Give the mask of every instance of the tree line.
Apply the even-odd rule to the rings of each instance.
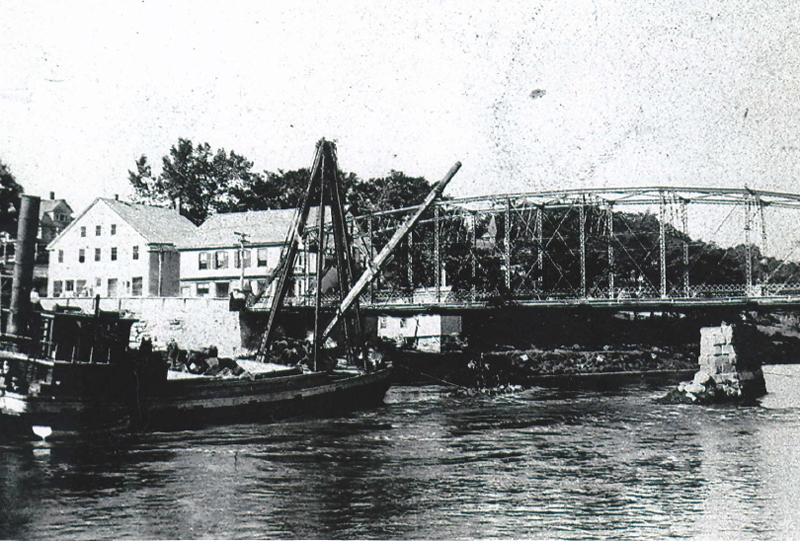
[[[136,161],[128,177],[137,202],[160,206],[173,206],[198,226],[213,214],[240,211],[296,208],[304,197],[310,172],[309,168],[255,172],[253,162],[235,152],[181,138],[161,160],[161,173],[155,174],[145,154]],[[485,217],[472,223],[455,216],[442,215],[443,266],[454,289],[503,292],[506,260],[501,248],[507,235],[515,248],[510,260],[512,287],[578,290],[582,272],[575,252],[581,228],[576,211],[548,209],[543,217],[543,236],[549,240],[544,265],[538,266],[541,251],[527,225],[513,222],[505,225],[503,216]],[[652,214],[614,213],[615,232],[613,240],[603,235],[604,210],[587,206],[585,217],[587,227],[585,273],[589,293],[610,286],[608,242],[615,246],[614,273],[617,287],[633,287],[638,283],[658,285],[661,271],[657,257],[660,221]],[[686,269],[683,253],[688,244],[691,283],[743,284],[748,248],[743,245],[727,248],[691,239],[665,223],[668,284],[677,288]],[[425,177],[412,177],[393,169],[387,176],[363,180],[353,173],[338,171],[348,212],[355,216],[418,205],[432,189]],[[401,288],[435,285],[436,271],[432,258],[434,231],[430,218],[415,228],[413,243],[398,251],[387,270],[388,282]],[[7,166],[0,160],[0,230],[15,235],[20,193],[24,191]],[[786,282],[800,281],[800,265],[764,256],[756,246],[749,247],[755,281]],[[398,218],[383,216],[381,229],[387,232]]]
[[[148,204],[173,206],[196,225],[200,225],[213,213],[296,208],[304,196],[310,173],[308,168],[286,171],[254,171],[253,162],[233,151],[213,150],[208,143],[195,144],[190,140],[181,138],[162,159],[161,172],[155,176],[147,156],[143,155],[135,162],[135,170],[129,171],[129,179],[137,201]],[[339,177],[349,212],[355,215],[419,204],[430,191],[431,185],[422,177],[412,177],[398,171],[392,171],[386,176],[363,181],[356,174],[339,171]]]

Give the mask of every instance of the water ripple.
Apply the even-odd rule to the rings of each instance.
[[[275,424],[226,426],[194,431],[132,435],[109,441],[68,441],[35,448],[28,443],[0,441],[0,538],[306,538],[471,539],[475,538],[586,539],[790,539],[800,527],[800,431],[800,388],[788,385],[769,386],[771,394],[755,407],[707,407],[657,404],[654,400],[666,390],[636,383],[607,393],[532,389],[511,396],[456,398],[440,387],[393,387],[384,407],[332,418],[303,418]]]

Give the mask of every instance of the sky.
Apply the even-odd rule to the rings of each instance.
[[[454,197],[562,188],[629,186],[716,186],[800,192],[800,3],[793,0],[676,0],[670,3],[635,0],[577,0],[562,3],[531,0],[320,1],[264,2],[157,1],[75,2],[4,0],[0,24],[0,158],[30,194],[45,196],[52,190],[79,211],[97,197],[131,197],[128,175],[138,157],[145,154],[158,172],[161,159],[181,137],[239,153],[254,162],[256,171],[310,167],[316,141],[323,137],[337,142],[340,167],[367,180],[395,170],[438,181],[457,160],[464,165],[446,191]]]

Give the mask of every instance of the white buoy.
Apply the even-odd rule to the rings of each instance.
[[[32,427],[33,432],[38,436],[44,441],[52,434],[52,428],[48,426],[39,426],[37,425]]]

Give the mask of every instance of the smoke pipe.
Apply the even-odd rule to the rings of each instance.
[[[22,195],[18,221],[15,261],[10,309],[12,314],[6,331],[10,334],[16,335],[25,329],[26,319],[30,309],[30,295],[32,287],[34,262],[40,202],[40,198],[36,196]]]

